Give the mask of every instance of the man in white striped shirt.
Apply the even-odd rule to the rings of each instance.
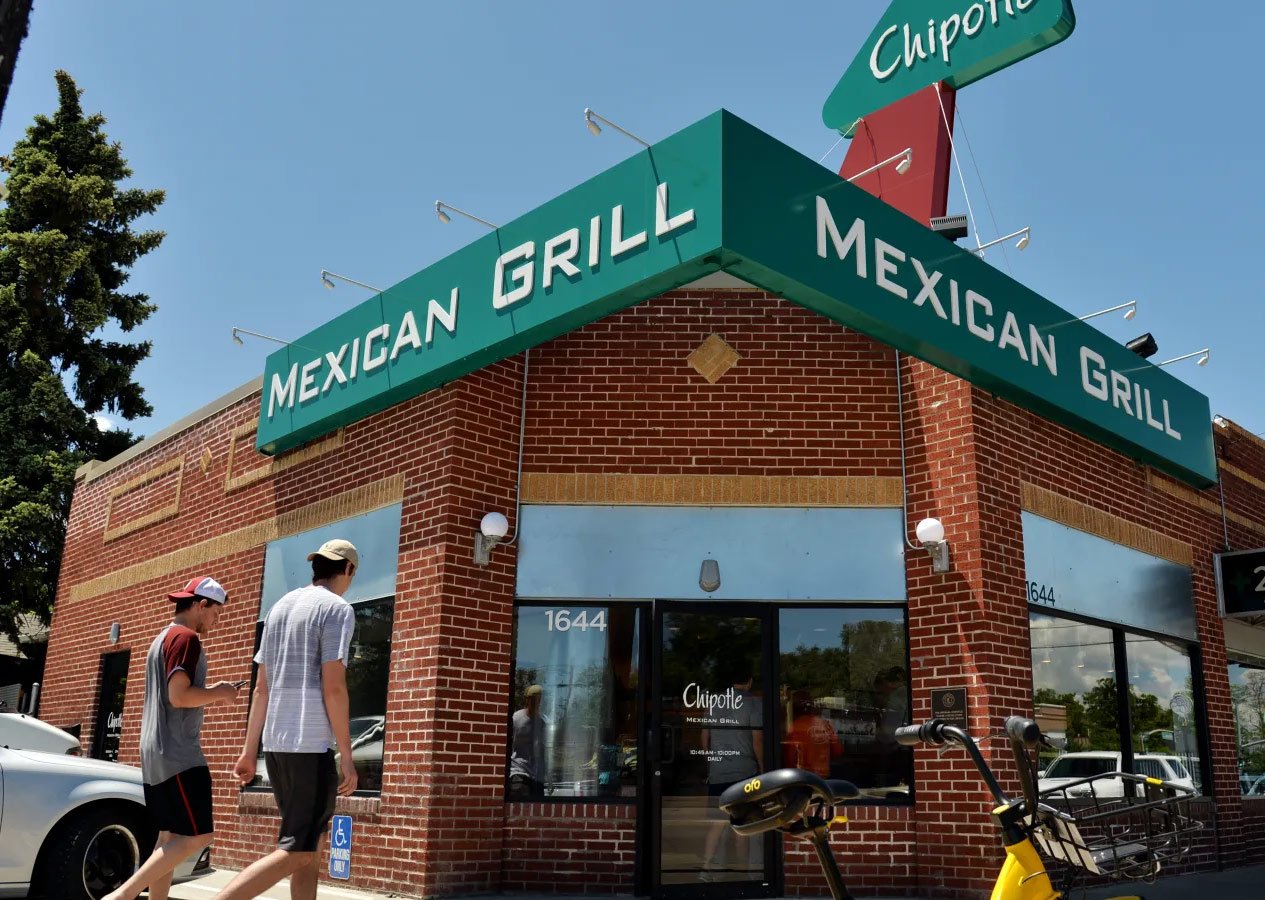
[[[244,784],[254,779],[261,742],[282,821],[277,849],[240,872],[218,896],[222,900],[252,899],[288,875],[292,900],[316,900],[320,844],[334,812],[337,795],[350,795],[358,783],[351,750],[346,665],[355,622],[354,609],[343,599],[358,566],[358,550],[347,540],[330,540],[306,558],[312,562],[313,583],[284,595],[268,614],[257,656],[258,673],[244,746],[233,771]],[[340,766],[335,765],[333,747],[339,750]]]

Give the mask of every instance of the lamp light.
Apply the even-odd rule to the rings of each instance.
[[[355,279],[326,270],[322,269],[321,274],[322,283],[327,289],[331,290],[337,287],[331,279],[336,278],[345,282],[361,287],[379,294],[383,293],[383,290]]]
[[[602,130],[598,123],[599,121],[613,128],[644,147],[651,147],[649,143],[616,123],[594,112],[591,108],[585,108],[584,117],[586,128],[593,136],[599,136]]]
[[[112,622],[109,633],[109,642],[112,646],[119,642],[121,634],[121,624],[118,622]]]
[[[1218,427],[1224,429],[1228,428],[1229,424],[1229,420],[1219,414],[1213,416],[1213,423]]]
[[[240,335],[244,334],[274,342],[283,345],[297,347],[314,352],[307,348],[293,342],[284,340],[250,330],[234,326],[231,332],[233,342],[240,346],[245,345]]]
[[[1031,226],[1026,226],[1019,230],[995,239],[986,243],[978,245],[973,252],[982,257],[984,251],[992,247],[1018,237],[1015,245],[1016,249],[1023,251],[1029,246],[1031,238]]]
[[[496,231],[500,226],[442,201],[436,200],[435,205],[436,212],[440,221],[445,224],[449,223],[452,220],[446,211],[451,211],[484,225]]]
[[[918,541],[931,557],[933,564],[933,573],[948,573],[951,569],[949,544],[945,537],[945,528],[938,518],[925,518],[916,525],[916,536]]]
[[[721,580],[718,560],[710,558],[705,558],[701,565],[699,579],[699,588],[709,593],[716,591],[721,585]]]
[[[1200,366],[1206,366],[1210,357],[1210,348],[1204,348],[1199,350],[1157,363],[1158,366],[1164,366],[1195,357],[1199,357],[1195,363]]]
[[[912,164],[912,148],[908,147],[896,154],[869,167],[847,178],[847,182],[851,183],[894,163],[897,174],[903,175],[908,172]]]
[[[484,566],[490,564],[490,552],[508,533],[509,527],[507,518],[499,512],[494,511],[484,515],[480,523],[479,531],[475,534],[474,561],[477,565]]]
[[[1137,300],[1131,300],[1127,302],[1078,317],[1078,321],[1086,321],[1093,318],[1125,309],[1124,320],[1132,320],[1136,314]]]

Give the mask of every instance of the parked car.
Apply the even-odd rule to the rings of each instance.
[[[156,834],[146,814],[140,769],[83,757],[24,750],[0,749],[0,797],[4,798],[0,826],[0,897],[40,896],[57,900],[97,900],[124,882],[151,852]],[[175,880],[183,881],[210,873],[210,847],[182,862],[175,872]]]
[[[1117,751],[1081,751],[1062,754],[1054,760],[1038,779],[1038,790],[1042,792],[1064,787],[1080,780],[1108,773],[1122,771],[1122,754]],[[1133,770],[1135,774],[1156,778],[1192,789],[1195,787],[1193,778],[1179,757],[1172,755],[1150,754],[1135,754]],[[1097,796],[1123,796],[1123,784],[1119,779],[1105,780],[1095,783],[1092,789]],[[1068,794],[1090,794],[1091,788],[1087,785],[1068,788]]]
[[[68,754],[79,754],[81,751],[79,739],[64,730],[32,716],[16,713],[0,713],[0,747]]]

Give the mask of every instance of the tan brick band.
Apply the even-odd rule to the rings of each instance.
[[[1203,510],[1219,518],[1223,513],[1220,503],[1186,486],[1168,480],[1159,476],[1153,472],[1148,472],[1148,479],[1151,487],[1171,495]],[[1227,519],[1251,531],[1265,535],[1265,526],[1228,509],[1225,513]],[[1255,480],[1245,473],[1233,472],[1238,477]],[[1221,468],[1226,471],[1234,471],[1224,463],[1220,463]]]
[[[401,501],[403,497],[404,476],[397,475],[300,508],[114,572],[71,587],[68,596],[72,602],[109,593],[185,570],[218,559],[245,552],[268,542],[306,531]]]
[[[228,463],[226,469],[224,488],[226,494],[253,484],[285,470],[317,458],[343,446],[344,429],[339,429],[332,435],[276,458],[268,458],[251,450],[254,457],[263,463],[236,475],[233,467],[239,456],[238,446],[245,438],[252,437],[257,433],[258,421],[252,421],[234,429],[230,437]]]
[[[1232,474],[1237,478],[1261,490],[1265,490],[1265,480],[1262,480],[1250,474],[1234,464],[1221,460],[1218,465],[1222,471]]]
[[[673,476],[614,474],[569,474],[523,473],[522,502],[543,504],[688,506],[726,506],[899,507],[902,500],[901,479],[896,477],[864,477]]]
[[[113,488],[109,493],[106,515],[105,529],[102,540],[107,543],[161,521],[174,517],[179,514],[184,465],[184,457],[177,457],[143,473],[135,478]],[[173,498],[169,503],[133,520],[112,528],[110,524],[113,514],[116,500],[173,472],[177,473]]]
[[[1104,511],[1029,483],[1022,484],[1022,505],[1025,510],[1068,526],[1092,534],[1133,549],[1187,566],[1193,566],[1193,549],[1186,543]]]

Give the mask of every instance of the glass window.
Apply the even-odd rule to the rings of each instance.
[[[1202,788],[1190,651],[1183,642],[1135,635],[1121,629],[1081,623],[1033,611],[1030,616],[1035,715],[1040,725],[1058,751],[1042,751],[1044,779],[1082,777],[1124,769],[1124,740],[1131,741],[1135,773]],[[1116,673],[1115,643],[1118,636],[1124,641],[1128,672],[1127,682]],[[1120,722],[1122,691],[1128,691],[1128,721]]]
[[[1265,796],[1265,659],[1231,653],[1229,665],[1229,678],[1235,714],[1240,790],[1245,796]]]
[[[562,605],[521,607],[517,608],[506,785],[509,799],[635,797],[640,726],[638,695],[640,678],[641,610],[634,606]]]
[[[1061,752],[1073,754],[1070,761],[1063,759],[1048,768],[1047,777],[1084,777],[1119,769],[1119,758],[1112,757],[1108,768],[1100,768],[1099,758],[1082,755],[1094,751],[1120,751],[1120,732],[1112,634],[1110,629],[1034,613],[1030,616],[1035,716],[1042,730],[1058,750],[1042,750],[1042,765],[1048,765]]]
[[[394,594],[397,575],[401,504],[394,504],[365,514],[271,542],[265,548],[263,590],[255,646],[257,652],[267,612],[288,592],[311,583],[312,569],[305,556],[330,538],[344,538],[355,544],[360,554],[360,566],[344,599],[354,607],[355,627],[349,650],[347,673],[352,754],[358,774],[357,792],[381,792],[386,723],[386,704],[394,610]],[[270,787],[262,753],[252,787]]]
[[[1185,781],[1199,790],[1200,765],[1195,718],[1191,660],[1186,647],[1179,642],[1126,634],[1125,639],[1129,673],[1129,700],[1133,747],[1139,761],[1150,755],[1160,767],[1170,769],[1154,776],[1167,780]]]
[[[894,741],[894,729],[909,722],[910,696],[907,674],[907,629],[904,609],[864,608],[793,608],[780,611],[780,679],[777,724],[783,765],[806,768],[828,777],[847,778],[876,800],[908,800],[912,781],[912,754]]]

